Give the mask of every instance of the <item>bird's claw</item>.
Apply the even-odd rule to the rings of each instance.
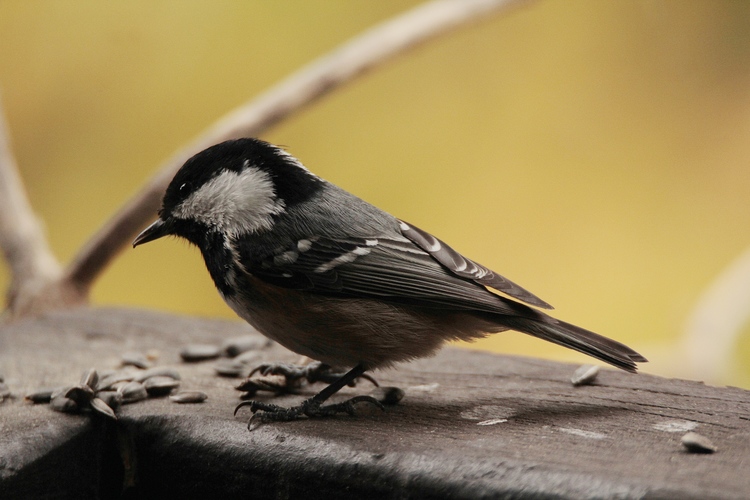
[[[332,383],[342,377],[346,373],[334,371],[332,367],[326,364],[316,361],[305,366],[301,366],[285,363],[264,363],[258,366],[251,371],[246,382],[236,388],[253,394],[259,390],[266,390],[279,394],[292,391],[300,387],[303,380],[310,384],[318,382]],[[284,384],[273,383],[267,380],[252,379],[255,373],[265,376],[279,376],[284,377]],[[363,374],[358,377],[368,380],[378,388],[379,384],[369,374]],[[353,388],[356,384],[356,379],[347,385]]]
[[[240,403],[235,409],[235,416],[240,407],[249,406],[254,415],[248,423],[248,429],[253,430],[261,423],[275,421],[290,421],[305,417],[312,418],[326,417],[341,414],[355,415],[355,405],[359,403],[369,403],[384,411],[384,406],[376,399],[370,396],[359,395],[342,402],[327,405],[323,405],[313,398],[303,401],[300,405],[287,408],[273,404],[253,400]]]

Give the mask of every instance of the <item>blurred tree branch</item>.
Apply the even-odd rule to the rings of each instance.
[[[164,162],[157,173],[142,190],[129,200],[84,246],[61,275],[23,194],[23,189],[17,175],[6,188],[20,194],[25,212],[13,225],[0,227],[0,241],[13,270],[14,281],[7,299],[11,315],[16,317],[74,303],[85,302],[92,284],[111,261],[155,215],[166,187],[178,169],[188,158],[209,146],[228,139],[259,135],[300,109],[371,69],[412,48],[464,24],[525,3],[530,0],[433,0],[375,26],[297,71],[263,94],[232,111]],[[22,241],[35,248],[19,252],[3,243],[18,240],[21,225],[37,228]],[[28,288],[29,293],[17,293]],[[24,271],[29,263],[31,271]]]
[[[10,136],[3,107],[0,100],[0,247],[10,267],[11,279],[10,286],[6,293],[7,304],[14,304],[17,309],[26,309],[32,296],[37,297],[49,285],[58,281],[62,274],[60,266],[49,247],[41,223],[32,210],[20,177],[16,161],[11,149]]]
[[[688,375],[715,383],[719,382],[731,373],[735,349],[741,335],[750,321],[750,249],[747,249],[713,279],[712,283],[705,289],[693,309],[687,321],[681,341],[682,359],[690,368]]]

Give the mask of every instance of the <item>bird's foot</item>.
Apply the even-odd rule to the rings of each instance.
[[[261,423],[275,421],[290,421],[305,417],[312,418],[326,417],[341,414],[355,415],[355,405],[359,403],[369,403],[385,411],[384,406],[376,399],[370,396],[360,395],[339,403],[324,405],[313,397],[304,401],[300,405],[287,408],[272,404],[253,400],[240,403],[235,409],[235,416],[240,407],[249,406],[254,415],[248,423],[248,429],[253,430]]]
[[[285,387],[290,390],[300,387],[303,380],[311,384],[317,382],[332,383],[340,379],[347,372],[340,372],[336,371],[329,365],[316,361],[307,365],[302,366],[285,363],[263,363],[250,372],[249,378],[258,373],[264,376],[275,375],[284,377],[285,381]],[[370,375],[364,374],[357,377],[366,379],[372,383],[377,387],[378,383]],[[352,387],[356,385],[356,379],[347,385]]]

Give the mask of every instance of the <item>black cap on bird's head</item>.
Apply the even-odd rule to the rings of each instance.
[[[324,181],[312,174],[296,159],[278,147],[257,139],[247,138],[228,141],[212,146],[190,158],[180,169],[170,183],[165,193],[158,219],[135,238],[133,247],[169,235],[182,236],[194,242],[199,235],[206,232],[220,232],[234,234],[250,233],[269,229],[275,216],[284,212],[286,208],[308,199],[323,186]]]

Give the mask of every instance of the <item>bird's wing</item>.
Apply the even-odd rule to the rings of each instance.
[[[425,251],[433,258],[453,274],[473,281],[478,284],[492,288],[528,304],[547,309],[554,309],[551,305],[536,296],[515,283],[487,268],[465,257],[436,237],[404,221],[399,221],[402,234],[421,249]]]
[[[357,238],[334,238],[318,236],[290,241],[284,246],[260,252],[257,243],[238,241],[235,245],[241,266],[246,272],[269,283],[279,286],[338,296],[376,298],[430,307],[447,307],[504,314],[519,314],[524,308],[487,290],[481,280],[496,282],[499,277],[467,260],[467,269],[461,269],[460,261],[453,257],[456,264],[447,265],[409,238],[395,234],[389,237]],[[460,255],[443,244],[440,260]],[[469,274],[469,262],[477,269],[476,275]],[[419,236],[428,234],[420,231]]]

